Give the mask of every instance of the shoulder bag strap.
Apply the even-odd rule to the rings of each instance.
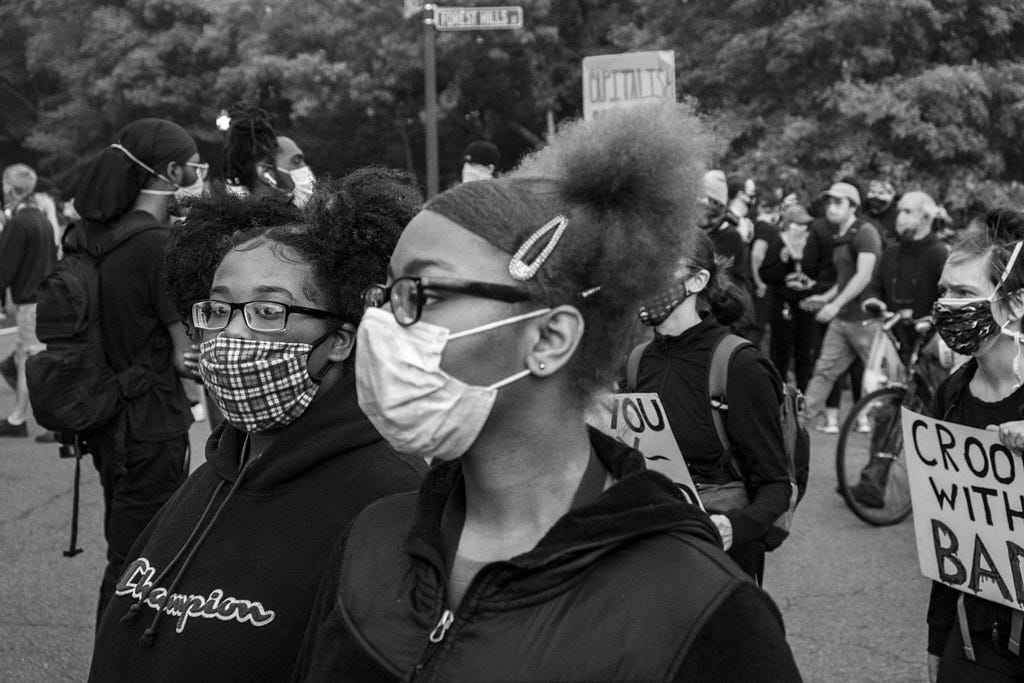
[[[649,341],[636,346],[630,353],[627,359],[626,369],[627,387],[628,391],[635,391],[636,389],[640,362],[643,354],[651,342]]]
[[[739,336],[734,334],[726,334],[716,344],[713,350],[708,374],[708,396],[712,421],[717,434],[726,467],[732,469],[739,479],[743,479],[741,471],[733,456],[731,443],[726,426],[726,413],[728,409],[727,388],[729,366],[735,353],[750,342]]]

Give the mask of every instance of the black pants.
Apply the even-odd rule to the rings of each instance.
[[[972,631],[971,637],[975,658],[974,663],[967,659],[963,647],[963,639],[959,626],[954,625],[947,640],[941,660],[937,679],[939,683],[1001,683],[1024,682],[1024,657],[1012,654],[1000,643],[998,648],[992,641],[991,633],[981,631]]]
[[[188,434],[161,442],[144,442],[127,439],[123,467],[118,467],[113,434],[105,434],[90,446],[99,473],[104,495],[104,533],[107,543],[107,564],[101,583],[97,615],[97,626],[106,606],[112,597],[123,566],[135,541],[163,505],[184,481],[188,474]]]
[[[789,315],[788,321],[784,313],[786,304],[776,300],[771,307],[770,316],[771,335],[770,340],[770,357],[777,370],[785,379],[791,360],[793,364],[797,387],[804,392],[812,375],[820,341],[820,326],[815,320],[815,313],[801,310],[797,301],[788,305]]]

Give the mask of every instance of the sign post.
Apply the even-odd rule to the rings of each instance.
[[[407,20],[423,12],[424,83],[425,101],[425,138],[427,199],[431,198],[439,192],[438,116],[436,76],[436,31],[508,30],[521,29],[524,24],[523,7],[515,6],[485,7],[439,7],[429,3],[421,5],[421,0],[405,0],[404,15]]]
[[[606,111],[660,100],[676,102],[675,64],[673,51],[649,51],[584,57],[582,64],[583,107],[585,120],[590,120]]]

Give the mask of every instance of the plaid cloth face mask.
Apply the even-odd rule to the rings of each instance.
[[[303,414],[312,401],[319,387],[307,370],[308,353],[314,348],[312,344],[234,338],[219,336],[200,345],[199,372],[206,388],[230,424],[241,430],[249,432],[268,431],[286,426]]]

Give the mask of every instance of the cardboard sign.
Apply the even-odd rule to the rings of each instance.
[[[648,468],[665,475],[675,483],[683,494],[691,503],[702,507],[690,474],[667,420],[661,401],[656,393],[624,393],[609,395],[603,398],[588,417],[588,423],[625,444],[640,451],[646,459]]]
[[[918,552],[921,570],[924,575],[958,590],[1019,610],[1024,608],[1024,459],[1000,443],[996,433],[932,419],[903,408],[902,422]]]
[[[649,51],[584,57],[582,64],[583,107],[585,120],[589,120],[606,111],[661,100],[676,102],[675,64],[673,51]]]

